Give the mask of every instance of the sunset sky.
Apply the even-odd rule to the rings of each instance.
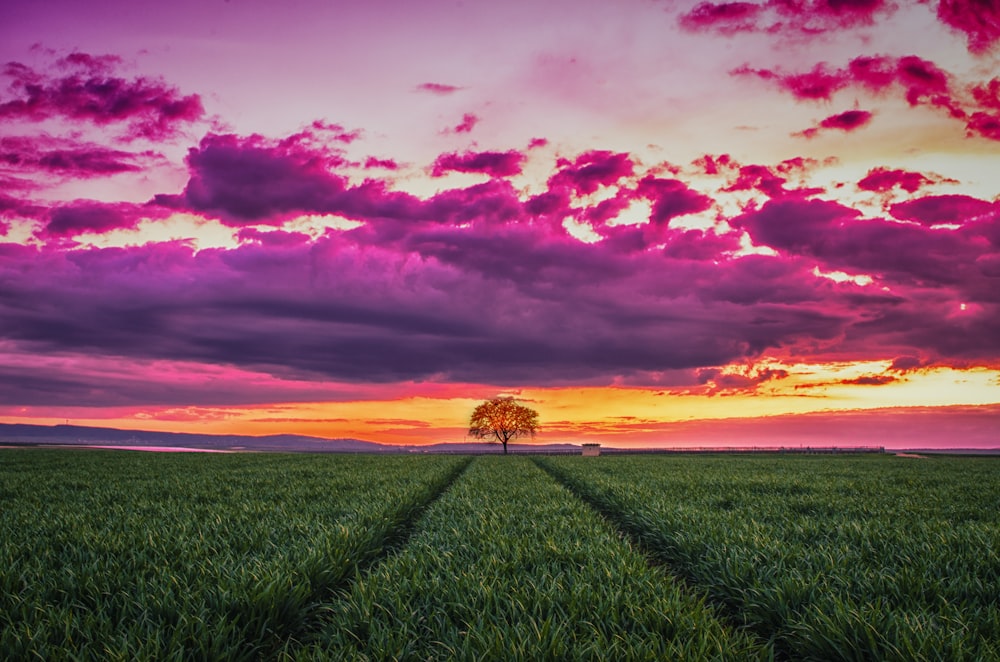
[[[539,411],[543,442],[594,441],[620,446],[884,444],[893,447],[1000,447],[1000,3],[995,0],[778,0],[720,3],[655,0],[353,1],[176,0],[172,2],[7,0],[0,11],[0,422],[95,425],[154,430],[251,434],[294,433],[397,443],[462,442],[473,406],[494,395],[513,395]]]

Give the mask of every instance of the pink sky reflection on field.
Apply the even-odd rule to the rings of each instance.
[[[0,422],[89,424],[168,431],[256,434],[294,433],[412,444],[460,440],[474,404],[499,394],[517,396],[540,411],[544,441],[598,441],[621,446],[868,444],[879,438],[896,447],[1000,447],[1000,63],[1000,5],[969,0],[914,2],[667,2],[651,0],[475,3],[333,2],[93,2],[12,0],[0,7]]]

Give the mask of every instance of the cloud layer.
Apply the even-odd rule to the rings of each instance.
[[[765,355],[794,355],[818,361],[847,357],[881,360],[909,354],[944,363],[995,361],[1000,323],[1000,205],[962,195],[920,195],[892,205],[886,217],[869,217],[814,190],[795,192],[770,183],[776,168],[739,166],[735,181],[708,195],[680,179],[652,175],[623,153],[590,152],[557,160],[545,191],[525,197],[511,185],[528,153],[442,153],[433,169],[480,173],[486,181],[422,197],[393,190],[389,181],[371,178],[352,184],[337,150],[287,139],[210,135],[188,154],[189,181],[180,195],[160,195],[145,205],[116,205],[82,201],[42,211],[41,244],[1,246],[4,286],[0,335],[28,352],[120,355],[137,359],[190,361],[359,383],[431,380],[509,384],[607,383],[616,379],[655,384],[657,373],[755,361]],[[62,240],[152,222],[179,211],[244,229],[233,248],[197,250],[184,242],[158,242],[126,248],[66,247]],[[769,190],[764,202],[701,230],[674,225],[678,218],[711,211],[726,188]],[[313,236],[284,228],[302,214],[333,214],[359,222],[359,227]],[[919,173],[879,170],[857,183],[858,188],[917,190],[934,179]],[[648,217],[627,223],[618,220],[620,211],[637,202],[647,204]],[[584,242],[568,230],[569,220],[589,228],[597,240]],[[828,271],[864,276],[868,283],[831,281]],[[741,252],[741,235],[771,254]],[[700,370],[695,379],[720,378]],[[603,203],[587,197],[604,190]]]

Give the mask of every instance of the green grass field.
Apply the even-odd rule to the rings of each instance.
[[[735,456],[499,457],[236,454],[217,455],[33,449],[0,451],[0,651],[10,660],[259,659],[746,660],[1000,660],[1000,458],[905,459],[886,456]]]

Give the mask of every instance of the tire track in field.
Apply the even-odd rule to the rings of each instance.
[[[280,652],[282,657],[294,656],[295,651],[301,648],[309,635],[321,625],[321,605],[340,594],[348,591],[360,575],[379,563],[395,551],[406,545],[423,513],[449,490],[470,467],[475,458],[468,457],[431,486],[425,498],[402,506],[389,514],[390,528],[384,535],[373,540],[362,551],[356,563],[337,583],[326,587],[314,598],[311,616],[294,626],[277,633],[274,650],[262,652],[265,659],[275,658]]]
[[[601,502],[556,468],[539,458],[531,458],[533,463],[604,519],[624,537],[630,541],[652,564],[660,567],[674,579],[680,587],[701,597],[714,607],[720,621],[735,630],[742,630],[752,634],[762,646],[766,645],[771,646],[775,654],[774,659],[781,661],[793,659],[778,631],[751,625],[744,625],[736,608],[719,600],[713,599],[689,577],[675,568],[669,559],[645,542],[645,531],[629,523],[622,512]]]

